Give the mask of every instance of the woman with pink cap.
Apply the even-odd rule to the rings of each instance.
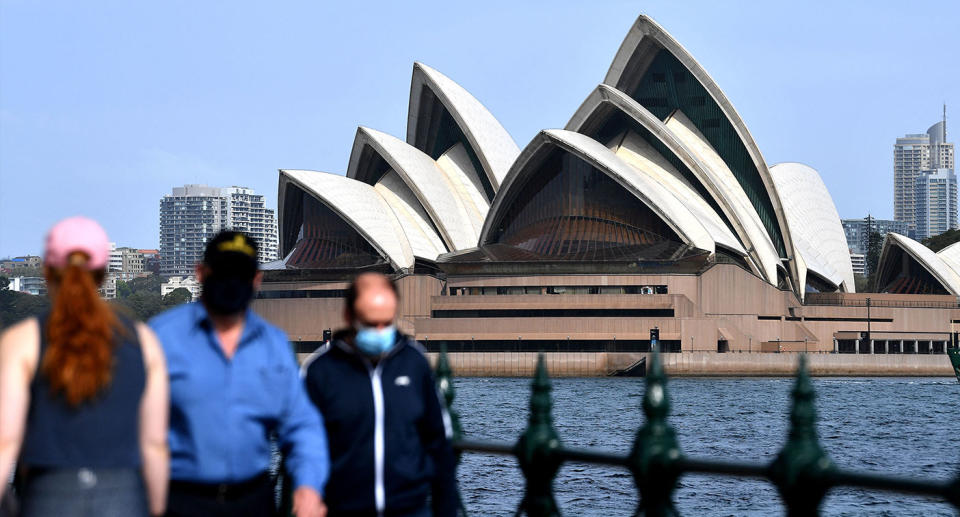
[[[116,314],[97,294],[105,275],[110,247],[104,230],[93,220],[74,216],[53,226],[46,240],[44,267],[52,306],[49,314],[19,322],[0,335],[0,479],[2,492],[16,463],[22,516],[118,516],[162,514],[165,509],[169,464],[167,444],[168,382],[162,348],[147,326]]]

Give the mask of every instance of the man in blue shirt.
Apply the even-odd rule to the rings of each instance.
[[[301,381],[296,360],[285,334],[247,308],[262,278],[257,269],[257,244],[240,232],[225,231],[210,241],[196,273],[204,289],[200,302],[181,305],[158,316],[150,322],[165,350],[170,378],[170,431],[171,477],[167,516],[267,516],[276,514],[273,484],[268,473],[272,456],[270,437],[274,433],[294,486],[293,507],[296,516],[321,517],[327,513],[321,495],[329,473],[329,458],[326,437],[320,414],[309,401]]]

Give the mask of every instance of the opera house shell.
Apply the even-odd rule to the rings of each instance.
[[[349,277],[363,270],[383,271],[402,281],[402,327],[422,339],[490,344],[518,338],[577,341],[581,348],[642,345],[653,325],[678,348],[697,347],[696,333],[708,349],[755,347],[778,339],[836,348],[835,329],[811,329],[800,314],[808,296],[854,294],[854,278],[847,245],[836,208],[817,171],[800,163],[767,164],[749,130],[719,86],[686,50],[649,17],[642,16],[631,26],[604,79],[574,111],[565,128],[543,130],[521,149],[491,113],[463,87],[425,64],[414,63],[405,140],[367,127],[358,128],[345,174],[281,169],[279,181],[280,261],[269,264],[261,306],[293,336],[317,342],[320,330],[340,324],[335,300]],[[541,327],[543,319],[555,316],[560,328]],[[292,300],[314,299],[313,310]],[[308,313],[333,311],[329,320]],[[606,317],[622,322],[603,327]]]
[[[944,248],[938,252],[934,252],[921,243],[900,234],[888,233],[885,238],[880,256],[876,281],[876,288],[878,292],[900,294],[936,294],[960,296],[960,243],[955,243]]]

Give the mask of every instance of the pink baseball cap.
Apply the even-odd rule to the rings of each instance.
[[[107,235],[103,228],[95,221],[88,218],[78,216],[61,220],[52,227],[47,236],[45,248],[45,264],[54,267],[66,267],[70,254],[77,251],[85,253],[89,258],[87,268],[91,270],[104,269],[107,265],[109,254],[109,243]]]

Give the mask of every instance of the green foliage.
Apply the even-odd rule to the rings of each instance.
[[[142,321],[145,321],[166,309],[164,305],[158,289],[157,292],[138,291],[123,299],[118,299],[114,301],[114,305],[129,316]]]
[[[117,295],[118,298],[126,298],[132,294],[133,294],[133,290],[126,281],[118,280],[116,285]]]
[[[868,237],[867,247],[865,261],[866,259],[866,269],[868,276],[868,289],[864,292],[868,292],[875,287],[876,273],[885,236],[872,230]]]
[[[9,290],[10,279],[4,275],[0,275],[0,330],[25,318],[38,315],[49,309],[49,299],[45,296],[37,296]]]
[[[960,241],[960,229],[952,229],[943,233],[926,239],[922,241],[923,244],[933,251],[937,252],[956,242]]]
[[[147,321],[154,316],[172,307],[191,301],[192,297],[188,289],[179,288],[169,293],[164,297],[160,295],[163,278],[158,275],[149,276],[136,278],[128,282],[121,281],[117,282],[117,299],[113,301],[114,306],[130,317],[143,321]]]
[[[872,287],[869,282],[870,280],[868,276],[856,274],[854,276],[856,292],[860,293],[867,292],[872,292]]]
[[[112,306],[119,311],[138,320],[145,321],[165,310],[190,301],[192,297],[189,290],[182,288],[176,289],[163,298],[160,293],[163,279],[156,274],[145,277],[137,278],[128,282],[118,281],[117,286],[117,299],[112,301]],[[0,330],[22,319],[41,314],[49,309],[50,302],[47,296],[37,296],[9,290],[9,279],[5,276],[0,276]]]
[[[163,282],[163,278],[158,275],[151,275],[143,277],[138,277],[124,284],[130,288],[130,294],[142,291],[153,292],[159,294],[161,290],[161,285]],[[118,286],[118,297],[119,295],[119,284]]]
[[[49,299],[44,295],[37,296],[10,290],[4,286],[0,291],[0,329],[5,328],[19,321],[28,317],[37,316],[48,310],[50,306]]]
[[[188,289],[180,287],[172,291],[163,297],[163,304],[168,307],[170,307],[189,302],[192,300],[192,294]]]

